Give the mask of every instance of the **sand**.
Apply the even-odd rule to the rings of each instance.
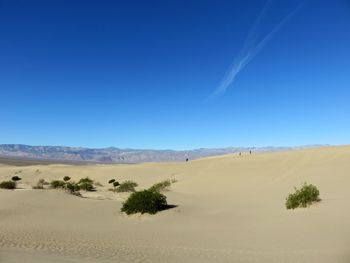
[[[0,181],[11,178],[16,172],[23,178],[17,191],[0,190],[0,262],[133,262],[291,262],[350,262],[350,146],[339,146],[281,152],[222,156],[181,163],[151,163],[130,165],[38,165],[17,167],[6,164],[0,165]],[[107,181],[112,178],[122,181],[129,179],[139,183],[138,189],[144,189],[155,183],[168,178],[177,180],[166,194],[169,203],[178,207],[152,215],[139,215],[127,216],[119,212],[121,205],[128,195],[110,192]],[[34,190],[30,188],[40,177],[48,180],[59,179],[66,175],[75,180],[87,176],[103,184],[96,193],[82,193],[86,198],[77,197],[58,190]],[[285,210],[285,197],[296,187],[306,182],[318,185],[322,201],[305,209]]]

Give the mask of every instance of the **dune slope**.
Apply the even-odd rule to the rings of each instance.
[[[0,262],[191,262],[350,262],[350,256],[350,213],[348,208],[350,201],[350,146],[341,146],[273,153],[265,153],[239,156],[233,155],[203,159],[185,163],[149,163],[133,165],[50,165],[16,166],[0,165],[0,181],[7,180],[16,173],[23,178],[19,185],[20,189],[14,191],[0,190]],[[109,191],[107,181],[113,177],[120,181],[130,179],[139,183],[138,189],[146,188],[159,181],[170,178],[178,180],[166,194],[169,203],[179,206],[153,216],[147,215],[127,216],[118,212],[127,194],[116,194]],[[83,194],[88,198],[79,198],[58,190],[32,190],[31,186],[40,178],[49,180],[61,178],[67,174],[74,180],[88,176],[103,184],[94,194]],[[323,201],[306,209],[286,210],[284,204],[287,195],[304,182],[312,183],[318,186]]]

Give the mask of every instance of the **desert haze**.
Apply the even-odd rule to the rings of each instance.
[[[205,262],[264,262],[268,263],[295,262],[350,262],[350,214],[349,210],[350,196],[350,146],[339,146],[266,153],[236,154],[206,158],[187,162],[126,164],[63,165],[56,164],[19,166],[6,164],[0,165],[0,181],[8,180],[16,174],[22,178],[16,190],[0,190],[0,262],[25,262],[29,263],[52,262]],[[153,215],[146,214],[126,215],[119,210],[129,194],[108,191],[110,178],[115,178],[119,181],[132,180],[138,183],[137,190],[145,189],[158,182],[168,179],[175,181],[166,193],[168,203],[177,206]],[[83,177],[88,177],[102,184],[95,192],[82,192],[83,198],[55,189],[41,190],[31,189],[41,177],[48,181],[59,179],[68,175],[75,181]],[[285,199],[295,186],[300,186],[305,182],[317,185],[322,201],[305,208],[286,210]]]

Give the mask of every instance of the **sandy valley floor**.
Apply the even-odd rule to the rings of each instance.
[[[231,155],[180,163],[152,163],[133,165],[56,165],[16,166],[0,165],[0,181],[11,178],[16,172],[23,171],[19,174],[23,179],[19,185],[20,189],[14,191],[0,190],[0,262],[43,262],[217,262],[307,262],[350,262],[350,146],[342,146],[274,153],[265,153],[239,156]],[[169,203],[179,206],[152,216],[142,215],[127,216],[118,212],[127,194],[116,194],[109,191],[107,181],[113,177],[120,181],[130,179],[139,183],[138,189],[146,188],[159,181],[170,178],[178,180],[166,194]],[[48,180],[59,179],[66,175],[76,180],[87,176],[103,184],[95,193],[86,194],[86,198],[80,198],[58,190],[32,190],[31,186],[41,178]],[[318,186],[323,201],[306,209],[286,210],[284,204],[286,196],[293,191],[293,186],[300,186],[304,181]]]

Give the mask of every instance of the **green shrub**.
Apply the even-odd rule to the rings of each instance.
[[[74,182],[67,182],[66,185],[66,190],[71,194],[81,197],[80,190],[81,188],[79,184]]]
[[[163,210],[168,207],[167,206],[166,196],[165,196],[158,192],[149,190],[142,190],[144,191],[136,192],[132,193],[130,196],[123,204],[121,211],[124,212],[129,215],[130,214],[138,213],[145,214],[143,213],[155,214],[159,211]]]
[[[115,179],[111,179],[107,182],[110,184],[114,183],[116,180]]]
[[[81,190],[90,191],[94,191],[95,189],[93,183],[93,179],[92,181],[89,177],[80,179],[78,183],[74,182],[67,182],[71,179],[67,176],[63,179],[65,180],[66,178],[66,181],[58,180],[52,180],[50,184],[51,188],[58,188],[67,189],[70,193],[74,193],[78,195],[81,195],[77,193]]]
[[[16,187],[16,182],[14,181],[4,181],[0,183],[0,188],[5,189],[15,189]]]
[[[15,182],[17,181],[21,181],[19,180],[23,179],[17,176],[14,176],[10,179]]]
[[[172,180],[168,179],[166,180],[165,180],[161,182],[154,184],[151,188],[150,186],[149,190],[154,191],[160,192],[167,191],[168,191],[170,186],[171,186],[171,181]]]
[[[305,183],[304,184],[300,189],[294,188],[295,192],[291,194],[286,198],[286,202],[285,204],[287,209],[294,209],[300,207],[308,207],[306,206],[313,204],[311,203],[322,201],[319,197],[319,191],[315,185],[309,184],[309,185]]]
[[[94,181],[88,177],[80,179],[78,183],[80,184],[84,183],[88,183],[93,184]]]
[[[94,181],[88,177],[84,178],[83,178],[78,181],[77,185],[79,185],[80,190],[90,191],[94,191],[95,190],[94,185]]]
[[[80,188],[81,189],[80,185],[74,182],[68,182],[66,185],[66,189],[71,193],[79,192]]]
[[[65,188],[66,184],[64,181],[60,180],[53,180],[52,182],[51,180],[50,187],[55,189],[58,188]]]
[[[71,178],[68,176],[64,176],[63,180],[66,182],[70,180]]]
[[[138,185],[137,183],[129,180],[122,182],[116,190],[118,192],[135,192],[135,187],[139,186]]]

